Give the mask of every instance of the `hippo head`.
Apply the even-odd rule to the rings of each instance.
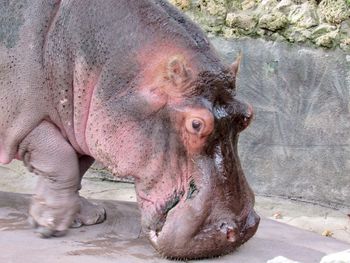
[[[171,258],[199,258],[223,255],[230,252],[253,236],[259,223],[259,218],[253,210],[254,196],[244,177],[237,151],[238,134],[249,125],[253,112],[250,106],[235,99],[235,79],[238,65],[227,66],[220,63],[209,69],[196,63],[182,55],[168,53],[158,57],[153,54],[151,61],[140,55],[137,72],[132,81],[124,80],[132,88],[124,89],[116,94],[105,92],[102,88],[93,96],[86,135],[90,152],[98,160],[105,164],[117,174],[133,176],[135,180],[137,197],[142,217],[142,227],[155,249],[165,256]],[[109,94],[107,98],[100,94]]]

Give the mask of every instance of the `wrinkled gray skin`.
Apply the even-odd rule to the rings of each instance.
[[[30,209],[31,221],[43,237],[64,235],[68,227],[101,223],[105,218],[105,211],[81,198],[78,193],[82,176],[95,158],[120,175],[130,175],[135,177],[138,201],[142,215],[142,225],[152,244],[161,254],[174,258],[197,258],[215,256],[230,252],[250,238],[256,231],[259,220],[253,209],[254,197],[241,169],[236,149],[239,132],[247,127],[252,117],[251,107],[234,99],[235,79],[238,65],[229,66],[222,63],[201,31],[178,12],[162,0],[65,0],[0,0],[0,163],[8,163],[15,158],[23,161],[27,168],[40,176]]]

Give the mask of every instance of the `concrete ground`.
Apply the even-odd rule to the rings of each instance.
[[[35,262],[41,259],[45,262],[77,262],[83,260],[88,263],[98,260],[102,262],[109,262],[117,258],[119,262],[165,262],[153,250],[144,238],[137,238],[140,234],[138,211],[134,203],[126,204],[119,201],[135,201],[134,185],[127,183],[113,183],[96,179],[95,174],[88,174],[83,181],[82,195],[88,198],[113,201],[104,201],[110,214],[115,214],[115,217],[109,215],[109,222],[100,225],[71,231],[67,237],[50,240],[42,240],[34,236],[26,224],[28,196],[24,196],[11,193],[33,193],[36,177],[17,164],[13,163],[8,166],[0,166],[0,190],[8,193],[0,193],[0,262],[31,262],[27,255],[35,252]],[[219,259],[214,260],[218,262],[232,262],[259,263],[275,257],[281,255],[303,263],[319,262],[324,254],[345,250],[350,247],[350,219],[346,210],[335,210],[314,205],[274,198],[257,197],[256,211],[264,217],[258,232],[254,238],[235,253]],[[133,229],[125,229],[123,220],[134,220]],[[315,232],[314,233],[294,228],[280,222]],[[321,233],[331,235],[331,237],[324,237]],[[17,253],[20,248],[21,253]]]
[[[67,236],[59,238],[45,239],[38,238],[29,227],[27,223],[27,210],[31,196],[14,193],[0,192],[0,262],[23,263],[45,262],[56,263],[63,262],[67,263],[80,262],[88,263],[97,262],[103,263],[112,262],[133,262],[137,263],[144,262],[171,262],[159,256],[141,234],[140,219],[136,203],[132,202],[110,201],[94,201],[102,204],[106,209],[108,215],[107,221],[99,225],[70,230]],[[303,263],[318,263],[325,254],[337,252],[349,248],[350,244],[321,236],[316,234],[267,219],[263,219],[256,235],[247,243],[229,255],[218,258],[205,260],[201,262],[213,262],[264,263],[277,256],[282,256]]]

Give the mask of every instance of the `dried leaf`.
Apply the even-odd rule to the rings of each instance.
[[[322,232],[322,236],[331,237],[332,237],[334,233],[330,230],[327,229]]]

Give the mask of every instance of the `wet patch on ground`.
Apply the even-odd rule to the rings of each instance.
[[[113,256],[111,255],[121,256],[127,254],[142,260],[148,260],[156,258],[158,256],[154,253],[150,253],[151,249],[149,251],[145,251],[145,244],[148,241],[144,239],[133,239],[127,240],[114,237],[105,237],[107,238],[78,242],[77,241],[77,245],[81,248],[67,252],[67,255],[76,256],[86,255],[95,256]]]
[[[5,207],[5,211],[1,211],[0,218],[0,231],[10,231],[15,230],[26,229],[30,228],[27,221],[28,215],[23,213],[15,212],[16,210],[10,208],[6,209]]]

